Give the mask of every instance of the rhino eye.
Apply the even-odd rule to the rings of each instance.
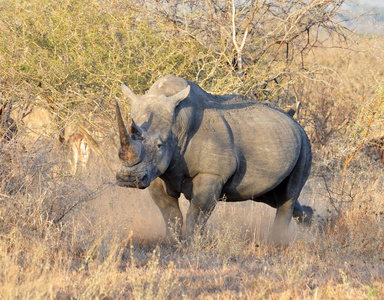
[[[162,146],[162,142],[161,141],[157,141],[157,147],[159,150]]]

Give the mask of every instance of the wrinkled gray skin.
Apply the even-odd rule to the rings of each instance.
[[[123,83],[122,88],[123,93],[131,102],[131,119],[127,130],[123,122],[117,104],[117,111],[121,143],[119,154],[122,166],[116,176],[118,185],[133,188],[148,188],[151,195],[163,215],[167,228],[167,232],[180,238],[183,219],[179,206],[178,199],[182,192],[190,202],[186,220],[187,237],[191,236],[197,228],[203,228],[218,200],[233,201],[252,200],[265,203],[277,209],[276,215],[272,229],[273,238],[278,240],[286,235],[288,226],[293,216],[302,222],[309,223],[312,217],[312,208],[300,205],[298,201],[299,194],[310,173],[312,157],[310,143],[304,131],[292,117],[281,111],[259,103],[255,103],[239,95],[214,96],[204,91],[196,84],[172,75],[167,75],[156,82],[144,96],[137,96]]]

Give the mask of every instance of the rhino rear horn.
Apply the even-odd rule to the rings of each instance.
[[[130,165],[137,164],[141,159],[141,154],[142,146],[141,142],[137,140],[133,140],[129,134],[125,126],[118,103],[116,102],[116,111],[119,133],[120,139],[120,143],[121,147],[119,153],[119,157]]]

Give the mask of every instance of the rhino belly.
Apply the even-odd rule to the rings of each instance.
[[[223,195],[228,202],[235,201],[256,200],[260,197],[272,190],[282,182],[288,175],[284,176],[279,176],[273,177],[269,175],[262,176],[255,176],[251,178],[244,177],[239,184],[234,180],[229,180],[225,185],[223,189]]]

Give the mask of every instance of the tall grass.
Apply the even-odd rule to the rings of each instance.
[[[278,86],[272,94],[283,104],[292,100],[282,92],[292,85],[303,105],[298,121],[304,126],[313,143],[314,159],[313,172],[301,195],[301,202],[313,206],[324,221],[324,227],[299,228],[293,221],[290,229],[291,243],[278,246],[267,241],[275,211],[259,203],[219,203],[208,223],[206,235],[195,237],[189,244],[169,242],[164,236],[165,229],[159,212],[145,191],[139,192],[111,186],[104,182],[113,180],[97,156],[92,157],[88,172],[71,175],[68,163],[69,147],[56,147],[54,141],[65,126],[74,123],[81,124],[104,139],[99,146],[115,170],[118,166],[112,102],[120,97],[119,86],[125,80],[137,92],[144,92],[153,81],[162,75],[172,73],[194,81],[198,73],[202,86],[218,93],[239,91],[245,93],[265,75],[255,70],[241,81],[228,63],[228,55],[203,48],[195,41],[175,32],[167,25],[131,11],[126,1],[51,1],[0,1],[0,78],[1,100],[15,99],[13,117],[18,123],[19,135],[9,143],[0,142],[0,299],[296,299],[376,299],[384,297],[384,203],[382,194],[383,170],[360,150],[348,166],[344,192],[340,190],[345,160],[362,139],[375,106],[374,97],[382,97],[382,40],[373,38],[352,52],[341,49],[315,49],[305,65],[318,66],[318,71],[295,77],[288,86]],[[18,118],[28,111],[28,104],[48,110],[53,116],[51,124],[42,124],[43,129],[37,129],[34,136],[27,134],[31,124]],[[368,136],[381,135],[383,107],[377,110]],[[185,213],[187,200],[180,200]]]
[[[320,230],[315,227],[301,229],[292,223],[290,244],[284,245],[269,244],[267,238],[274,211],[261,204],[247,203],[219,203],[210,221],[205,235],[196,237],[188,244],[174,244],[161,237],[148,237],[144,229],[151,231],[157,226],[151,216],[160,212],[138,205],[133,211],[116,219],[117,213],[124,206],[133,207],[137,201],[144,201],[133,196],[127,198],[127,192],[118,188],[108,189],[108,195],[94,197],[83,185],[78,185],[76,178],[64,176],[63,172],[55,175],[38,159],[21,152],[23,159],[29,159],[30,166],[26,167],[23,160],[8,161],[14,171],[18,168],[23,171],[22,177],[15,171],[9,175],[7,182],[13,182],[12,187],[2,185],[0,219],[0,298],[67,299],[126,299],[203,298],[210,297],[226,299],[347,298],[360,299],[381,297],[384,292],[383,280],[384,276],[384,206],[380,190],[366,186],[368,182],[363,173],[359,180],[366,180],[358,188],[370,197],[362,199],[354,206],[344,204],[339,214],[331,207],[325,188],[316,186],[316,177],[312,177],[302,196],[303,200],[317,208],[324,206],[331,212],[326,225]],[[97,213],[97,205],[103,205],[100,201],[121,196],[116,208],[105,206]],[[76,208],[68,212],[68,205],[80,202]],[[123,229],[120,225],[125,219],[131,219]],[[21,178],[35,178],[32,182]],[[106,207],[112,215],[108,217]],[[149,197],[144,193],[141,198]]]
[[[57,224],[49,217],[47,204],[55,198],[40,185],[41,192],[28,197],[23,193],[2,195],[0,251],[2,266],[0,270],[0,294],[3,299],[24,298],[43,299],[61,297],[83,299],[95,298],[134,299],[194,298],[217,297],[227,299],[248,298],[349,298],[360,299],[380,296],[384,291],[383,281],[384,269],[383,243],[384,227],[383,202],[378,198],[369,202],[363,202],[339,216],[335,216],[322,231],[311,228],[299,230],[293,226],[292,231],[292,242],[284,247],[267,243],[266,237],[273,214],[261,205],[238,204],[228,211],[224,204],[219,204],[209,224],[206,235],[202,237],[197,236],[189,245],[174,245],[163,239],[150,239],[141,237],[140,230],[131,233],[117,230],[112,220],[105,219],[104,213],[93,217],[91,207],[82,206]],[[61,195],[62,203],[53,205],[65,205],[82,190],[79,186],[73,192]],[[244,219],[255,218],[264,233],[249,233],[254,229]],[[315,205],[328,202],[321,194],[321,190],[313,190],[317,197]],[[130,214],[133,223],[139,220],[133,216],[140,214],[149,216],[149,212],[138,209]],[[53,194],[61,190],[54,181],[49,184]],[[121,200],[119,205],[130,205],[138,199]],[[155,226],[148,217],[144,226]]]

